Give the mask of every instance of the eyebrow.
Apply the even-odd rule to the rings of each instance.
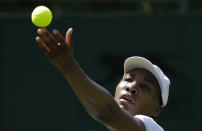
[[[146,78],[148,77],[143,77],[145,78],[143,79],[151,84],[153,84],[155,87],[154,81],[150,79]]]
[[[134,73],[127,73],[131,76],[133,77],[137,74]]]

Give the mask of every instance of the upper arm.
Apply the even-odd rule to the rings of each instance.
[[[107,105],[106,110],[102,112],[104,113],[99,113],[96,117],[96,119],[102,123],[107,127],[110,129],[118,131],[146,131],[144,123],[139,119],[134,117],[126,112],[120,108],[116,102],[114,100],[114,103],[109,105]]]

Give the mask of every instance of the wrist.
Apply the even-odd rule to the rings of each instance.
[[[75,73],[79,68],[79,67],[75,59],[71,58],[73,59],[66,61],[68,62],[63,63],[65,64],[59,68],[58,68],[61,73],[66,76],[67,75],[71,75]]]

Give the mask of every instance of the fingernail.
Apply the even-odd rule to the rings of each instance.
[[[38,35],[36,38],[37,42],[40,38]]]
[[[57,32],[57,30],[55,29],[52,31],[55,35]]]
[[[42,32],[42,29],[40,27],[37,31],[38,33]]]

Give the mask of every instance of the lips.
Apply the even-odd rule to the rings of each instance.
[[[132,96],[127,95],[123,95],[119,98],[122,99],[130,103],[130,104],[134,104],[134,102],[131,97]]]

